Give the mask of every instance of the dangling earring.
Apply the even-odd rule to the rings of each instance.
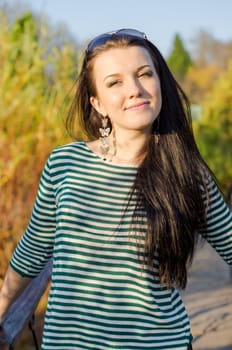
[[[108,117],[104,116],[103,116],[101,120],[102,124],[102,127],[99,128],[100,136],[101,134],[100,139],[101,145],[100,147],[101,153],[103,157],[103,160],[106,161],[107,159],[106,157],[109,151],[109,141],[110,127],[107,127],[108,123]]]
[[[155,144],[158,145],[159,144],[160,136],[160,134],[156,133],[154,134]]]
[[[155,145],[158,145],[159,143],[160,138],[159,127],[160,116],[158,116],[157,119],[157,126],[155,131],[154,132],[154,137]]]

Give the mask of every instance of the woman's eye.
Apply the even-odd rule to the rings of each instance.
[[[153,76],[153,72],[149,70],[150,71],[146,71],[139,74],[139,77],[148,76],[149,77]]]
[[[108,81],[107,87],[111,87],[120,83],[122,81],[118,80],[114,80],[109,82]]]

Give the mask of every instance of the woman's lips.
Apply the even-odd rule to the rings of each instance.
[[[127,110],[135,110],[142,109],[148,105],[151,104],[147,101],[143,101],[145,102],[140,102],[132,105],[125,108]]]

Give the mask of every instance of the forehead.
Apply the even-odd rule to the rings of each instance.
[[[132,70],[137,69],[142,66],[147,65],[154,67],[150,54],[145,48],[138,46],[129,46],[131,47],[117,48],[111,48],[105,51],[101,52],[94,58],[93,65],[93,72],[95,76],[99,76],[100,74],[121,73]]]

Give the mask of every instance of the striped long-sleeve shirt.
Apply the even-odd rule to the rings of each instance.
[[[128,195],[135,178],[137,167],[120,165],[105,162],[90,150],[85,142],[75,142],[54,150],[45,165],[30,222],[12,257],[11,266],[23,276],[34,277],[39,273],[51,256],[53,256],[53,267],[51,287],[46,314],[42,350],[132,350],[151,349],[168,350],[173,349],[186,350],[191,339],[191,335],[188,316],[179,293],[175,288],[169,289],[159,283],[158,269],[156,277],[143,267],[138,258],[137,243],[130,234],[131,218],[135,203],[132,199],[125,213],[125,204],[128,200]],[[202,230],[201,234],[206,235],[209,242],[228,263],[232,263],[232,215],[215,185],[210,189],[210,206],[207,212],[207,232]],[[141,234],[147,231],[145,220],[140,225]]]

